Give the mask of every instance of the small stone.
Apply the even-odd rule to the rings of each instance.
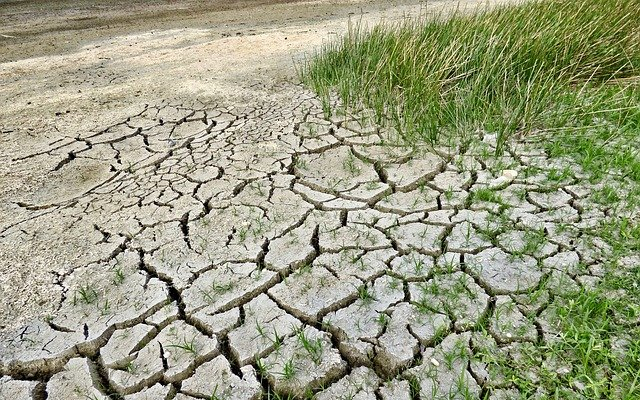
[[[501,176],[502,176],[510,180],[514,180],[518,175],[518,173],[516,170],[512,170],[506,169],[508,170],[503,170]]]

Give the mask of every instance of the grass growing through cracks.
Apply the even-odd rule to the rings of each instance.
[[[298,70],[304,82],[320,96],[326,113],[331,113],[329,98],[336,93],[346,110],[371,109],[378,124],[394,127],[407,144],[471,139],[478,132],[497,133],[499,154],[508,140],[516,136],[540,142],[550,158],[572,157],[594,183],[608,182],[593,198],[593,202],[610,206],[613,213],[598,226],[584,230],[584,236],[604,241],[612,250],[603,260],[605,273],[595,287],[584,286],[577,293],[557,294],[550,304],[557,320],[558,338],[530,344],[531,358],[495,360],[521,398],[640,399],[640,277],[640,222],[618,211],[623,204],[634,210],[640,203],[640,0],[536,0],[465,13],[442,14],[394,25],[380,25],[368,31],[353,25],[343,39],[327,46]],[[537,357],[569,366],[561,373],[541,365]],[[475,192],[475,201],[499,201],[494,192]],[[571,175],[570,171],[556,171],[549,181],[561,182]],[[538,247],[538,236],[530,239]]]
[[[636,0],[577,0],[571,1],[536,0],[516,6],[505,6],[468,13],[457,12],[393,25],[380,25],[369,31],[353,26],[341,41],[328,45],[299,70],[302,80],[328,102],[331,93],[337,93],[346,108],[367,107],[375,111],[378,122],[394,126],[408,142],[437,141],[444,135],[465,136],[478,130],[497,133],[500,146],[513,134],[551,131],[556,135],[571,134],[601,126],[625,130],[638,127],[640,112],[638,108],[638,79],[640,64],[640,2]]]

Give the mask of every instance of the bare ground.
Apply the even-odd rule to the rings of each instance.
[[[21,1],[1,4],[0,14],[9,24],[3,25],[0,40],[0,81],[0,102],[4,105],[0,111],[1,146],[0,155],[0,220],[4,229],[25,218],[20,202],[42,204],[68,198],[90,186],[74,169],[52,173],[60,157],[40,157],[22,158],[46,149],[61,139],[102,129],[143,106],[170,99],[178,102],[200,100],[233,105],[275,94],[266,89],[278,82],[295,80],[293,58],[299,59],[346,26],[346,18],[353,15],[377,19],[386,14],[396,18],[404,13],[416,13],[421,8],[406,2],[262,2],[240,1],[218,6],[199,1],[164,1],[151,3],[138,1],[93,2]],[[64,237],[52,227],[37,234],[50,237],[44,241],[36,238],[1,244],[0,253],[2,314],[0,328],[13,328],[30,319],[53,311],[60,295],[59,289],[52,285],[51,270],[83,262],[90,249],[83,236]],[[104,177],[99,166],[97,171],[90,171],[90,182],[98,182]]]
[[[81,176],[74,168],[52,172],[63,157],[27,157],[50,148],[61,139],[98,131],[146,105],[169,100],[190,102],[196,100],[227,105],[247,104],[254,100],[289,96],[269,89],[278,83],[296,81],[294,63],[313,53],[326,41],[345,31],[350,21],[370,23],[419,15],[430,10],[458,6],[458,2],[435,2],[426,7],[415,1],[235,1],[223,3],[200,1],[114,1],[11,1],[0,4],[0,16],[4,22],[0,35],[0,102],[5,105],[0,110],[0,220],[4,229],[26,218],[26,210],[17,204],[44,204],[71,197],[104,178],[101,166]],[[2,283],[0,328],[16,327],[25,321],[52,312],[59,300],[59,288],[53,285],[51,272],[61,266],[80,264],[91,251],[82,234],[65,238],[53,227],[36,233],[49,238],[43,241],[35,237],[2,243],[0,249],[0,279]],[[473,6],[475,2],[469,1],[461,5]]]
[[[236,2],[221,7],[197,1],[79,3],[11,1],[0,6],[2,17],[0,79],[0,330],[0,398],[114,398],[119,399],[268,398],[267,393],[329,399],[352,395],[362,399],[455,398],[515,398],[520,394],[491,358],[522,359],[559,337],[554,298],[570,295],[597,282],[609,247],[587,230],[607,218],[607,210],[593,202],[593,187],[582,181],[583,171],[569,160],[551,160],[536,144],[512,143],[502,157],[494,158],[496,137],[485,133],[469,146],[408,149],[393,142],[393,135],[367,121],[366,114],[326,117],[317,98],[298,83],[294,65],[348,28],[349,19],[372,23],[457,6],[452,1],[424,5],[410,1]],[[537,360],[538,374],[560,374],[564,367]],[[561,181],[551,178],[558,170],[569,171]]]

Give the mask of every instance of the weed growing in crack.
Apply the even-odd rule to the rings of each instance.
[[[370,181],[365,184],[365,189],[371,191],[375,190],[381,187],[381,186],[380,182],[374,181]]]
[[[448,370],[453,369],[453,365],[455,361],[460,360],[467,360],[469,357],[467,344],[461,340],[457,340],[451,350],[443,353],[443,359]]]
[[[545,243],[547,243],[545,231],[541,229],[542,230],[529,230],[525,232],[524,237],[524,245],[522,249],[522,254],[533,255],[543,248]]]
[[[208,228],[211,224],[213,222],[210,217],[209,219],[207,216],[203,216],[205,217],[200,218],[198,222],[205,228]]]
[[[480,188],[473,192],[473,199],[474,201],[495,203],[500,205],[504,204],[502,198],[493,190],[489,188]]]
[[[109,315],[111,312],[111,306],[108,299],[105,299],[104,301],[99,307],[100,314],[103,316]]]
[[[256,371],[260,377],[266,377],[269,372],[269,366],[262,360],[258,358],[256,358],[255,363],[256,367]]]
[[[295,166],[296,168],[302,170],[308,170],[308,166],[307,161],[303,158],[299,157],[296,159]]]
[[[420,398],[421,389],[419,380],[415,377],[412,376],[407,379],[409,384],[410,393],[410,397],[411,399],[415,399]],[[434,392],[432,397],[430,398],[436,399],[437,393]],[[434,384],[434,388],[435,390],[435,386]]]
[[[307,274],[310,274],[312,271],[312,264],[308,263],[304,263],[304,264],[300,266],[296,272],[297,275],[299,276]]]
[[[357,286],[357,291],[358,297],[364,305],[369,304],[374,301],[376,300],[372,293],[370,292],[369,288],[366,284],[358,287]]]
[[[280,349],[284,343],[284,341],[285,337],[279,335],[275,327],[274,328],[274,336],[272,342],[274,349],[277,353]]]
[[[261,236],[267,231],[268,227],[268,225],[262,217],[259,217],[255,219],[251,225],[252,227],[251,232],[254,237],[257,238]]]
[[[249,230],[248,226],[245,226],[243,225],[236,231],[239,243],[243,243],[246,241]]]
[[[327,331],[333,328],[333,323],[329,318],[325,318],[321,323],[321,327],[323,330],[327,330]]]
[[[267,336],[263,326],[262,326],[258,320],[256,320],[256,330],[258,334],[258,337],[265,338],[267,338]]]
[[[345,180],[342,178],[331,178],[327,183],[329,187],[329,189],[335,193],[337,193],[337,190],[338,186]]]
[[[309,124],[308,127],[308,133],[310,137],[317,137],[318,135],[318,130],[316,126],[316,125]]]
[[[189,341],[185,338],[180,342],[167,345],[168,348],[174,348],[182,350],[194,356],[195,358],[198,354],[198,351],[196,342],[194,337]]]
[[[351,262],[352,265],[357,264],[358,268],[360,271],[364,271],[367,270],[368,267],[367,266],[362,258],[361,258],[354,262]]]
[[[119,267],[115,269],[114,273],[113,284],[116,286],[118,286],[125,282],[125,275],[123,269]]]
[[[80,286],[74,293],[73,302],[74,307],[78,303],[76,302],[81,302],[88,305],[96,302],[99,296],[96,290],[88,284]]]
[[[208,302],[213,303],[217,300],[219,296],[233,290],[235,286],[233,282],[229,282],[224,284],[218,283],[214,280],[206,289],[200,289],[200,291],[203,296]]]
[[[453,257],[445,255],[437,265],[439,266],[438,271],[440,273],[445,273],[450,274],[456,271],[457,269],[458,264],[457,260],[454,260]]]
[[[128,373],[134,375],[132,374],[136,374],[138,367],[134,362],[135,361],[130,361],[124,366],[124,370]]]
[[[421,258],[417,257],[414,257],[412,261],[413,269],[414,273],[418,276],[422,276],[425,270],[425,266],[424,262]]]
[[[392,290],[395,290],[401,287],[403,282],[401,279],[393,277],[391,277],[387,284],[388,288]]]
[[[498,236],[502,233],[502,231],[500,227],[495,228],[487,225],[488,226],[482,227],[478,227],[476,230],[479,235],[486,240],[493,243],[497,240]]]
[[[451,202],[453,198],[453,189],[450,185],[443,193],[445,199],[449,202]]]
[[[378,243],[378,239],[377,236],[374,235],[371,230],[367,230],[364,235],[365,236],[364,238],[368,241],[370,245],[374,246]]]
[[[379,325],[381,329],[383,329],[387,327],[390,321],[390,317],[386,314],[381,312],[378,315],[378,316],[375,321]]]
[[[552,182],[562,182],[568,179],[573,177],[573,173],[569,167],[564,167],[566,168],[560,169],[552,168],[547,171],[547,179]]]
[[[469,246],[471,242],[472,234],[472,227],[471,223],[466,223],[466,229],[464,229],[464,241],[465,245]]]
[[[463,370],[456,379],[455,386],[456,392],[452,394],[459,398],[460,394],[463,400],[472,400],[477,399],[477,395],[470,390],[469,385],[468,379]]]
[[[422,314],[428,314],[436,312],[438,312],[433,308],[432,301],[426,298],[421,298],[421,299],[413,303],[416,308],[417,311]]]
[[[257,195],[264,196],[265,194],[265,192],[260,181],[254,181],[248,186],[252,189],[254,190],[259,194]]]
[[[296,374],[296,369],[293,358],[288,359],[283,366],[283,370],[281,374],[284,380],[293,380]]]
[[[308,353],[312,360],[316,365],[320,364],[322,360],[323,350],[323,344],[321,339],[317,338],[314,340],[308,338],[303,328],[302,327],[297,329],[295,333],[299,343],[306,352]]]
[[[622,199],[620,198],[619,194],[619,190],[617,190],[613,187],[607,184],[600,189],[596,191],[591,195],[591,199],[595,202],[599,204],[611,206],[614,205],[619,204]]]

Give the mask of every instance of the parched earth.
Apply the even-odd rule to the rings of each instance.
[[[328,399],[510,399],[519,396],[498,360],[530,358],[535,347],[551,343],[559,336],[555,300],[598,282],[609,247],[587,231],[608,217],[611,210],[592,201],[593,188],[570,160],[550,160],[536,144],[510,143],[504,156],[495,158],[495,136],[484,134],[464,145],[406,147],[392,133],[373,124],[366,111],[326,116],[318,99],[301,85],[281,80],[243,85],[241,90],[256,96],[176,96],[151,102],[131,101],[94,127],[47,135],[38,145],[12,147],[4,160],[19,169],[32,163],[44,177],[25,192],[26,182],[5,190],[0,236],[4,274],[0,342],[0,399],[261,399],[276,395]],[[567,367],[560,360],[538,359],[531,374],[562,374]],[[16,119],[5,118],[2,133],[17,130]],[[49,119],[74,117],[63,110]],[[5,75],[16,65],[3,64]]]

